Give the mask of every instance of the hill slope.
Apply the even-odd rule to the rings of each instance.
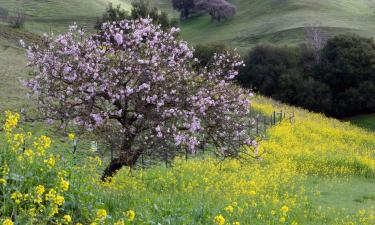
[[[213,224],[238,224],[270,225],[285,224],[328,224],[356,224],[371,225],[375,224],[375,196],[373,191],[375,187],[375,160],[374,155],[375,141],[374,134],[345,123],[303,110],[278,103],[265,98],[256,98],[253,102],[253,109],[268,114],[275,110],[294,111],[296,116],[294,123],[285,121],[268,130],[266,139],[259,142],[259,153],[266,151],[261,160],[250,159],[245,161],[231,160],[220,161],[206,155],[204,159],[191,156],[187,162],[183,159],[176,159],[171,167],[166,168],[162,165],[144,169],[136,169],[130,172],[124,167],[111,182],[100,183],[100,175],[106,163],[97,158],[100,154],[89,151],[89,147],[79,147],[76,156],[69,153],[73,143],[67,141],[67,137],[57,138],[46,144],[42,141],[49,138],[29,135],[24,135],[27,144],[35,140],[37,144],[27,145],[27,152],[11,150],[23,148],[20,139],[0,132],[0,158],[9,168],[9,176],[4,176],[6,185],[2,189],[9,197],[16,189],[32,197],[37,185],[43,185],[49,194],[52,187],[65,198],[65,203],[56,212],[55,219],[60,220],[66,214],[70,215],[74,223],[91,224],[98,216],[97,209],[105,209],[109,216],[105,220],[105,224],[111,224],[128,216],[122,212],[135,210],[135,220],[131,224]],[[23,216],[29,211],[23,210],[13,211],[15,207],[31,208],[35,201],[22,200],[22,204],[17,205],[10,197],[0,199],[0,203],[6,207],[0,207],[0,223],[7,217],[25,221],[31,217]],[[47,224],[48,217],[42,212],[37,211],[36,224]],[[44,131],[24,126],[25,132],[39,133]],[[64,192],[59,182],[62,176],[62,181],[69,182]],[[20,129],[13,129],[13,135],[19,137]],[[90,139],[79,138],[78,143],[90,142]],[[20,176],[25,182],[11,182]],[[52,206],[46,204],[46,212]],[[221,214],[221,220],[216,219]],[[41,155],[42,150],[47,153]]]
[[[49,32],[51,31],[60,33],[66,30],[68,26],[75,22],[76,22],[83,26],[87,26],[88,28],[92,28],[92,24],[95,23],[96,19],[102,15],[102,14],[110,1],[115,5],[121,4],[122,8],[129,9],[131,5],[127,2],[122,0],[63,0],[65,1],[57,0],[20,0],[18,1],[0,0],[0,6],[12,12],[22,9],[27,16],[26,29],[33,32],[40,33]]]
[[[294,44],[305,39],[303,28],[304,24],[319,24],[330,35],[346,32],[352,32],[371,37],[375,36],[375,2],[370,0],[254,0],[230,0],[237,8],[237,13],[235,17],[228,21],[218,24],[213,23],[208,15],[189,19],[181,24],[183,37],[189,41],[195,43],[218,41],[224,41],[241,48],[248,48],[257,43],[264,42]],[[39,33],[52,31],[59,32],[65,30],[67,26],[75,21],[89,28],[102,13],[108,3],[112,1],[114,5],[121,4],[123,8],[129,9],[131,0],[70,0],[62,1],[54,0],[42,1],[38,0],[18,1],[0,0],[0,6],[12,10],[23,8],[28,16],[28,21],[26,25],[27,30]],[[171,0],[155,0],[151,2],[170,13],[177,18],[179,14],[171,8]]]
[[[214,41],[224,41],[238,47],[245,48],[260,42],[267,42],[292,44],[305,40],[303,25],[317,23],[330,35],[345,32],[355,32],[367,36],[375,37],[375,2],[371,0],[360,0],[356,1],[350,0],[233,0],[231,1],[237,8],[237,13],[234,18],[221,24],[213,24],[208,16],[190,19],[182,24],[183,37],[195,43]],[[166,6],[169,0],[158,0],[160,6]]]

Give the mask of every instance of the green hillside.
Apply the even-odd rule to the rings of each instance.
[[[250,48],[256,44],[267,42],[281,44],[294,44],[302,42],[306,39],[303,28],[304,24],[319,23],[328,35],[350,32],[355,32],[364,36],[375,37],[375,1],[370,0],[246,0],[232,0],[231,2],[237,6],[237,13],[235,17],[220,24],[212,22],[209,16],[195,17],[181,23],[183,38],[193,44],[217,41],[223,41],[242,50]],[[58,34],[66,31],[69,25],[75,22],[91,30],[93,25],[103,12],[110,1],[115,5],[120,4],[126,9],[130,8],[130,0],[67,0],[63,1],[55,0],[0,0],[0,6],[7,9],[12,13],[21,7],[27,15],[27,21],[24,28],[20,30],[12,29],[0,23],[0,75],[4,80],[0,85],[0,99],[2,103],[0,109],[18,106],[24,99],[22,90],[19,86],[19,79],[26,77],[24,54],[17,44],[19,38],[30,42],[36,38],[34,34],[51,33]],[[162,9],[167,11],[174,17],[179,17],[178,12],[172,9],[170,0],[154,0],[153,3]]]
[[[368,36],[375,36],[375,2],[371,0],[359,0],[355,1],[351,0],[235,0],[231,1],[237,8],[237,13],[235,17],[229,21],[219,24],[214,24],[208,16],[195,18],[183,23],[182,28],[183,35],[186,39],[195,43],[201,42],[218,41],[225,41],[235,46],[245,48],[260,42],[266,42],[288,44],[304,41],[305,37],[303,26],[306,24],[316,23],[323,27],[324,31],[329,35],[346,32],[355,32],[361,35]]]
[[[121,4],[124,9],[129,9],[130,5],[124,1],[120,0],[66,0],[62,1],[58,0],[17,0],[19,1],[0,0],[0,6],[7,9],[11,12],[17,11],[17,9],[22,9],[27,16],[27,20],[25,28],[27,30],[38,33],[50,32],[50,31],[59,33],[64,31],[68,26],[74,22],[76,22],[83,26],[91,28],[93,23],[95,23],[97,17],[101,15],[109,2],[111,2],[116,5]]]

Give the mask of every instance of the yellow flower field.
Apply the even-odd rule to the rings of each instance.
[[[253,109],[261,113],[269,114],[276,110],[295,111],[295,123],[285,121],[269,129],[264,140],[259,141],[260,160],[218,160],[207,155],[186,161],[181,158],[175,159],[172,167],[156,166],[146,169],[131,170],[123,168],[114,178],[104,183],[100,182],[100,176],[105,163],[98,157],[87,156],[83,153],[77,156],[70,153],[66,143],[61,143],[46,136],[36,136],[16,126],[20,119],[18,114],[7,112],[5,121],[1,141],[0,210],[1,224],[192,224],[242,225],[265,224],[375,224],[375,193],[370,191],[353,190],[350,194],[360,200],[346,201],[344,193],[340,194],[340,188],[349,191],[351,184],[361,182],[362,188],[375,189],[375,135],[352,125],[302,110],[277,103],[265,98],[257,97],[253,102]],[[332,195],[327,191],[327,187],[337,188],[337,195]],[[75,138],[72,134],[65,138],[69,142]]]

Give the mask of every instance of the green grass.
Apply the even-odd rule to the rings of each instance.
[[[40,34],[53,32],[54,34],[66,31],[69,25],[76,21],[80,25],[91,29],[97,18],[101,16],[110,1],[115,5],[121,4],[122,8],[129,9],[129,3],[121,0],[66,0],[62,1],[58,0],[22,0],[18,1],[0,0],[0,5],[14,13],[17,9],[22,9],[27,16],[27,20],[25,29]]]
[[[375,131],[375,114],[370,114],[366,115],[363,115],[357,116],[350,118],[349,119],[350,122],[360,127],[373,131]]]
[[[332,36],[340,33],[355,32],[361,35],[375,37],[374,25],[375,19],[375,5],[373,1],[367,0],[354,1],[350,0],[286,0],[282,1],[278,0],[234,0],[230,2],[237,6],[237,12],[236,16],[228,21],[218,24],[212,22],[209,16],[194,18],[182,23],[182,29],[183,37],[193,43],[204,43],[214,41],[221,41],[226,42],[236,47],[247,49],[258,43],[296,44],[307,40],[302,27],[306,24],[318,23],[322,27],[327,36]],[[161,7],[168,7],[167,0],[159,0],[158,3]]]

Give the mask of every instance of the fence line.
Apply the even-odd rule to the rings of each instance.
[[[255,137],[259,137],[266,138],[267,129],[268,129],[281,123],[282,122],[287,121],[293,124],[295,121],[295,112],[287,112],[280,110],[282,111],[274,111],[269,115],[263,114],[256,112],[250,112],[249,131],[251,136]],[[167,150],[164,154],[159,162],[164,162],[167,168],[169,164],[169,155]],[[146,161],[147,154],[141,154],[140,161],[140,168],[146,168]],[[110,160],[112,161],[115,156],[114,149],[115,145],[110,145]],[[73,147],[72,152],[74,155],[78,151],[77,142],[76,138],[73,142]],[[189,157],[189,153],[187,149],[182,153],[177,155],[184,155],[186,161],[188,161]],[[203,157],[206,153],[205,149],[204,151],[205,146],[203,146],[202,151]],[[94,151],[98,151],[97,147],[97,143],[95,142],[96,150]],[[154,159],[153,161],[158,161]],[[92,149],[92,144],[91,147]]]

